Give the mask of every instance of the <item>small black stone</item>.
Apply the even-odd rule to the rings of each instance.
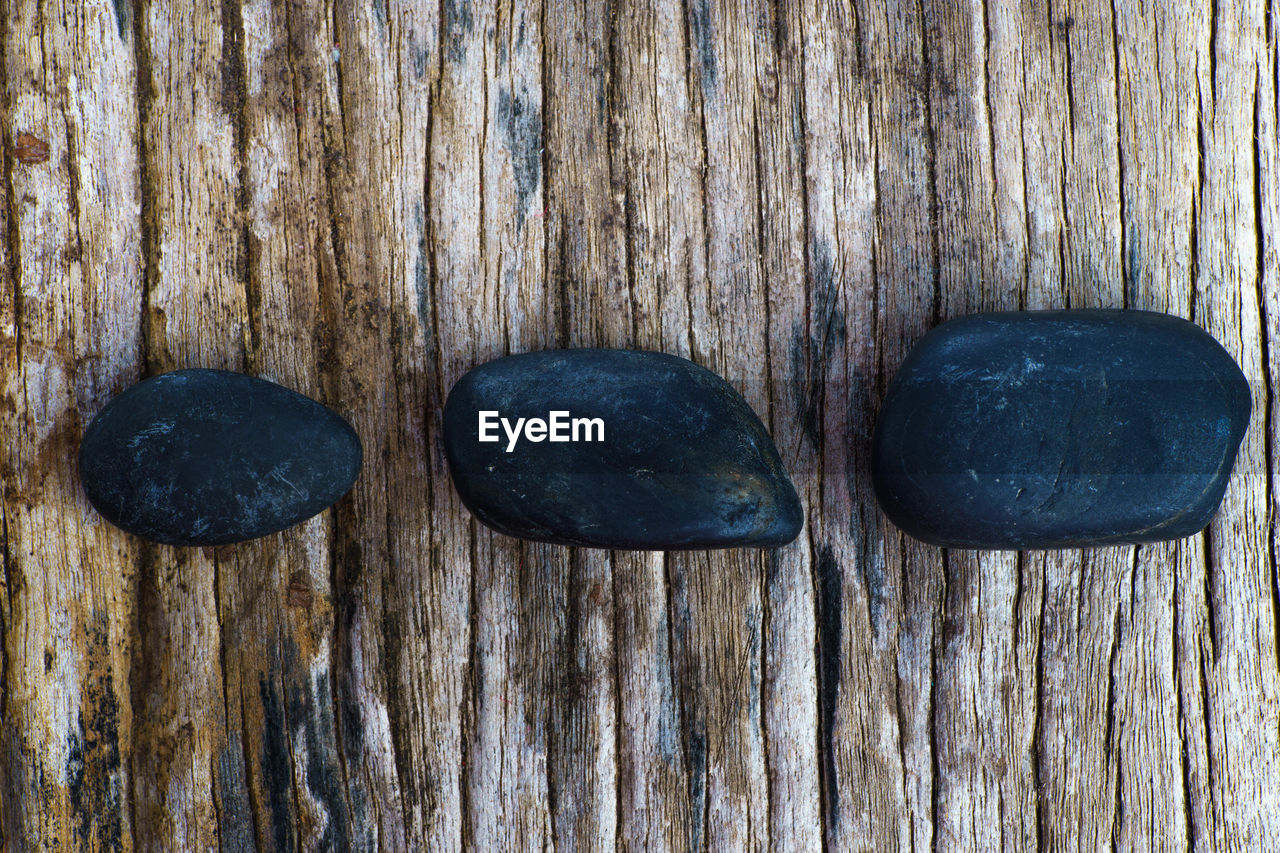
[[[1192,535],[1206,526],[1220,503],[1251,412],[1250,388],[1235,361],[1209,334],[1184,319],[1144,311],[1074,310],[977,314],[950,321],[927,334],[908,355],[884,398],[873,442],[872,479],[885,515],[906,533],[928,543],[955,548],[1034,549],[1161,541]]]
[[[80,476],[92,505],[107,519],[124,530],[150,540],[173,545],[222,545],[274,533],[319,513],[351,489],[362,463],[362,447],[354,430],[342,417],[314,400],[266,380],[221,370],[193,369],[162,374],[136,384],[110,401],[89,425],[79,451]]]
[[[443,442],[453,481],[465,505],[485,524],[508,535],[550,543],[619,549],[666,550],[785,545],[798,535],[803,521],[799,500],[765,427],[743,398],[721,377],[685,359],[656,352],[581,349],[538,352],[501,358],[470,371],[452,388],[444,409]],[[499,442],[480,442],[480,412],[497,411],[512,427],[520,417],[547,420],[554,411],[575,419],[601,419],[603,441],[532,441],[522,435],[512,450],[506,428],[498,426]],[[578,438],[599,437],[584,426]]]

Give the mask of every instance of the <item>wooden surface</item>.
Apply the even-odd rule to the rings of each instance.
[[[1280,363],[1277,11],[1267,2],[961,2],[628,0],[373,2],[310,0],[6,0],[1,21],[4,135],[0,310],[4,581],[0,588],[0,830],[4,850],[1197,850],[1280,850],[1280,674],[1272,394]],[[1253,383],[1255,411],[1221,512],[1204,535],[1163,545],[1046,553],[944,552],[901,537],[878,513],[867,479],[868,438],[881,395],[908,347],[941,319],[983,308],[1144,307],[1193,318],[1233,353]],[[614,553],[524,544],[481,528],[459,504],[442,461],[438,415],[449,386],[472,365],[506,353],[583,344],[651,348],[693,358],[739,387],[771,429],[808,510],[802,539],[778,552]],[[335,509],[283,534],[215,551],[154,546],[114,530],[88,507],[73,460],[84,427],[110,397],[147,375],[191,365],[247,370],[318,398],[350,418],[365,442],[366,468]]]

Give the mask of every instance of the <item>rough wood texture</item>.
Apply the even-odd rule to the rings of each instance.
[[[1280,666],[1273,388],[1280,371],[1279,12],[1261,0],[1154,3],[592,0],[350,4],[315,0],[6,0],[0,22],[4,132],[0,310],[4,581],[0,588],[0,847],[5,850],[1096,850],[1280,850]],[[976,309],[1069,306],[1146,307],[1193,318],[1232,351],[1253,383],[1255,411],[1222,512],[1204,535],[1171,544],[1047,554],[944,552],[904,539],[878,514],[867,478],[868,437],[886,384],[910,345],[939,320]],[[672,555],[578,551],[516,542],[484,530],[461,508],[443,467],[438,415],[449,386],[473,364],[510,352],[579,345],[637,346],[688,356],[726,376],[769,424],[808,509],[804,536],[788,549]],[[146,545],[108,526],[89,509],[73,459],[83,427],[110,397],[144,376],[187,365],[243,369],[317,397],[353,420],[366,445],[366,466],[354,491],[331,511],[279,536],[213,552]]]

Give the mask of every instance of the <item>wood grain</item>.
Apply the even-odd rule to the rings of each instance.
[[[4,584],[0,585],[0,850],[103,850],[1271,850],[1280,847],[1280,683],[1273,389],[1280,371],[1279,14],[1267,1],[1146,3],[619,0],[401,2],[6,0],[0,33],[5,181],[0,266]],[[1222,510],[1203,535],[1159,545],[1044,553],[939,551],[902,536],[879,514],[867,475],[869,439],[883,392],[910,346],[939,321],[972,311],[1066,306],[1140,307],[1188,317],[1211,332],[1240,362],[1253,387],[1254,413]],[[806,532],[786,549],[672,554],[578,550],[518,542],[486,530],[460,504],[443,463],[438,416],[450,386],[475,364],[509,353],[565,346],[639,347],[691,357],[737,386],[770,428],[806,507]],[[353,491],[331,510],[282,534],[213,551],[148,545],[103,523],[81,493],[74,459],[83,427],[111,397],[144,376],[191,365],[243,370],[314,396],[353,421],[365,445],[365,467]]]

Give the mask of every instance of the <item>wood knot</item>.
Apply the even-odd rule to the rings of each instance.
[[[13,150],[14,156],[23,164],[36,164],[46,162],[49,158],[49,147],[48,143],[29,133],[22,133],[17,136]]]

